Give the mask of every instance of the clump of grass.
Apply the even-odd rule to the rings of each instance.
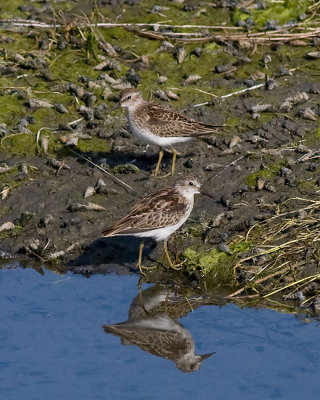
[[[256,245],[250,252],[243,253],[234,266],[235,275],[244,282],[239,289],[228,296],[233,299],[240,300],[257,298],[277,302],[284,305],[287,300],[300,300],[304,306],[312,305],[313,300],[320,294],[320,274],[318,270],[320,255],[319,243],[320,239],[320,200],[314,200],[302,198],[292,198],[283,203],[281,207],[283,211],[269,219],[250,228],[244,240]],[[312,290],[309,288],[312,282]]]

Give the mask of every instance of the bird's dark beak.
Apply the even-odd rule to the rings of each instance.
[[[201,361],[202,361],[206,359],[207,359],[214,354],[216,353],[214,352],[210,352],[212,353],[205,354],[200,356]]]
[[[213,195],[211,195],[211,194],[207,192],[201,191],[201,195],[202,194],[210,198],[214,199]]]
[[[110,113],[119,108],[120,106],[120,102],[118,102],[110,111]]]

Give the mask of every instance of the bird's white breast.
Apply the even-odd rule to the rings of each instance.
[[[170,146],[176,143],[186,142],[193,139],[189,137],[170,137],[158,136],[154,134],[147,129],[137,125],[132,118],[128,109],[127,114],[127,119],[130,131],[140,140],[146,143],[156,145],[162,147]]]

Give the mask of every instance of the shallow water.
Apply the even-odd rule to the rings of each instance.
[[[200,370],[188,374],[180,371],[172,361],[142,351],[138,346],[122,346],[118,337],[105,333],[102,326],[127,320],[131,301],[138,293],[136,276],[95,275],[87,279],[82,276],[70,274],[62,276],[46,271],[43,276],[31,269],[0,270],[0,372],[0,398],[8,400],[19,399],[171,399],[303,399],[318,399],[320,352],[319,327],[316,321],[306,323],[292,315],[287,315],[264,309],[243,309],[231,304],[222,307],[209,305],[201,306],[178,321],[192,334],[197,354],[216,352],[211,357],[203,361]]]

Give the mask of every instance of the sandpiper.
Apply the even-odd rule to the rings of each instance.
[[[171,146],[173,159],[170,175],[174,175],[176,157],[177,153],[173,146],[178,143],[186,142],[203,135],[214,134],[221,132],[217,126],[207,124],[194,120],[179,112],[169,108],[164,107],[160,105],[156,105],[144,100],[140,92],[135,87],[122,92],[119,103],[115,108],[120,106],[127,108],[127,118],[129,127],[133,134],[140,140],[149,144],[160,146],[159,156],[156,168],[153,174],[155,177],[159,172],[160,165],[163,155],[163,149]]]
[[[138,318],[133,318],[121,323],[109,325],[103,325],[105,332],[121,337],[122,344],[131,345],[131,344],[139,346],[141,349],[150,353],[173,361],[182,372],[191,372],[199,370],[202,361],[210,357],[214,353],[199,355],[195,354],[195,348],[194,341],[189,331],[177,321],[164,314],[142,317]]]
[[[170,258],[168,251],[167,243],[169,236],[182,226],[189,216],[193,208],[194,202],[194,194],[200,193],[200,184],[197,178],[189,176],[178,180],[172,188],[166,188],[150,194],[144,197],[121,219],[102,233],[103,237],[108,237],[122,235],[129,235],[139,237],[151,237],[158,241],[164,241],[164,251],[170,267],[176,268]],[[142,254],[144,242],[140,244],[138,264],[139,270],[143,275],[142,258]]]

